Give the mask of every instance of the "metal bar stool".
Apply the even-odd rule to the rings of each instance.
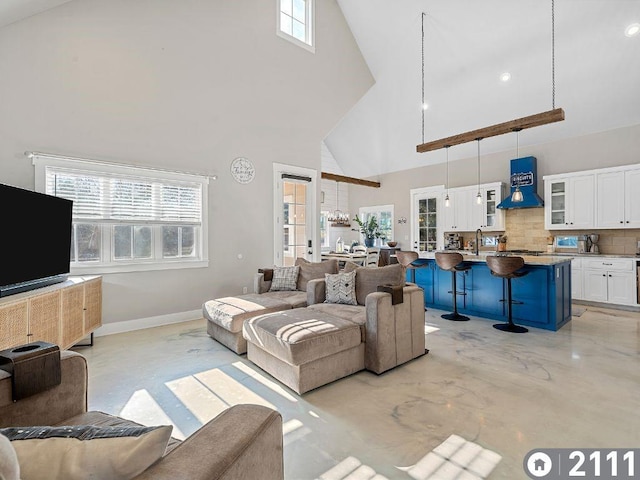
[[[523,303],[514,301],[512,297],[512,287],[511,282],[512,278],[518,278],[526,275],[529,272],[518,272],[525,264],[523,257],[514,257],[508,256],[504,257],[492,256],[487,256],[486,261],[492,275],[506,279],[507,283],[507,297],[508,323],[494,324],[493,327],[500,330],[516,333],[523,333],[528,332],[527,328],[514,324],[512,318],[512,307],[514,303]]]
[[[457,294],[466,295],[466,292],[457,292],[457,273],[469,270],[471,267],[467,265],[462,265],[463,257],[460,253],[450,252],[435,252],[435,259],[438,267],[444,270],[452,272],[452,290],[451,290],[453,301],[453,312],[448,314],[441,315],[442,318],[455,321],[468,321],[469,317],[459,314],[457,308]]]

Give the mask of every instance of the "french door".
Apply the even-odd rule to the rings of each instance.
[[[316,194],[316,171],[299,167],[295,167],[275,164],[274,169],[274,230],[275,234],[274,243],[274,264],[281,266],[289,266],[295,263],[296,258],[304,258],[310,261],[314,259],[314,250],[316,230],[315,200]]]
[[[442,207],[443,191],[442,187],[429,187],[429,188],[411,189],[411,249],[419,253],[421,257],[427,254],[443,248],[444,242],[443,220],[442,218],[443,212]]]

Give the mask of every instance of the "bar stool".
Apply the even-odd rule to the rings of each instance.
[[[470,266],[461,265],[463,257],[460,253],[452,252],[435,252],[435,259],[438,267],[444,270],[452,272],[452,289],[451,291],[453,299],[453,312],[448,314],[441,315],[442,318],[455,321],[468,321],[469,317],[459,314],[457,310],[457,294],[466,295],[466,292],[457,292],[457,272],[463,272],[470,269]]]
[[[410,269],[412,277],[412,283],[415,283],[415,267],[411,264],[420,257],[419,256],[418,252],[412,251],[397,251],[395,254],[399,264],[403,266],[405,270]]]
[[[515,257],[507,256],[503,257],[493,256],[487,256],[486,261],[492,275],[502,278],[507,280],[507,297],[508,323],[494,324],[493,327],[500,330],[516,333],[523,333],[528,332],[527,328],[514,324],[512,318],[512,305],[515,303],[523,303],[512,300],[512,289],[511,282],[512,278],[518,278],[526,275],[529,272],[518,272],[524,265],[524,258],[516,256]]]

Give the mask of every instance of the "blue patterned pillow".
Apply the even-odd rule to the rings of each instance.
[[[352,271],[350,272],[344,272],[336,274],[325,274],[326,290],[326,298],[325,303],[332,303],[353,305],[357,305],[355,286],[356,271]]]

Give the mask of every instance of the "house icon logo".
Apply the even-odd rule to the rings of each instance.
[[[551,458],[545,452],[535,451],[529,453],[525,460],[524,465],[526,472],[530,478],[542,478],[546,476],[551,472],[553,465]]]

